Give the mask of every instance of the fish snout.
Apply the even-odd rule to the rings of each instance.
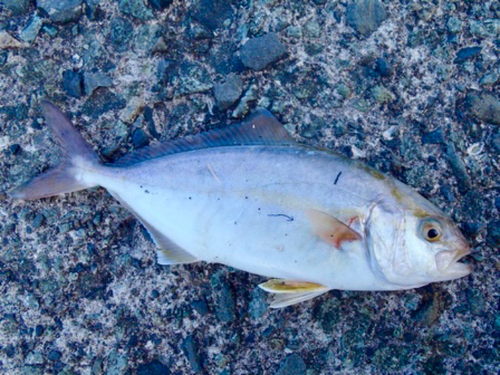
[[[446,278],[446,280],[450,280],[463,277],[469,275],[472,271],[472,267],[468,264],[459,261],[471,253],[471,248],[465,239],[454,246],[454,249],[440,251],[436,256],[436,264],[438,269]]]

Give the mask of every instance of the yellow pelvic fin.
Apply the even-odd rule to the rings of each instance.
[[[320,284],[310,282],[289,280],[279,279],[272,279],[268,281],[259,285],[259,287],[268,292],[273,293],[285,293],[289,294],[300,293],[309,293],[314,292],[327,291],[328,288]]]
[[[311,223],[314,232],[324,241],[339,249],[344,241],[353,241],[360,240],[362,236],[345,224],[329,214],[315,209],[308,209],[306,213]]]

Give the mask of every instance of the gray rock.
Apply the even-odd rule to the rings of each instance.
[[[303,35],[308,38],[318,38],[321,34],[321,27],[318,22],[315,18],[312,19],[306,22],[303,29]]]
[[[221,272],[217,272],[211,276],[211,282],[213,289],[215,293],[214,297],[215,301],[215,313],[218,319],[223,322],[230,322],[236,319],[236,306],[230,286],[223,276]]]
[[[111,43],[117,52],[123,52],[128,50],[128,45],[133,35],[133,25],[129,21],[124,18],[114,18],[110,23],[108,37]]]
[[[441,127],[438,127],[438,128],[430,132],[424,133],[422,137],[422,143],[423,145],[428,144],[440,144],[444,143],[444,140]]]
[[[171,81],[172,85],[178,86],[175,92],[177,96],[202,92],[204,92],[212,89],[211,79],[205,67],[193,62],[185,61],[179,68],[176,74],[172,75]]]
[[[487,235],[486,240],[487,244],[495,249],[496,248],[500,247],[500,221],[494,221],[496,222],[489,223],[487,227]]]
[[[120,0],[118,4],[119,10],[124,13],[132,16],[141,20],[149,20],[153,18],[153,14],[151,9],[147,8],[145,4],[144,5],[144,0]]]
[[[460,49],[457,53],[454,61],[455,64],[460,64],[475,57],[481,52],[482,48],[483,47],[468,47]]]
[[[357,33],[365,37],[367,37],[377,29],[388,16],[382,4],[377,0],[356,0],[355,2],[348,5],[347,10],[347,21],[348,25],[355,29]]]
[[[381,85],[380,85],[373,87],[372,92],[373,98],[379,103],[387,103],[391,102],[395,100],[394,94],[385,87]]]
[[[20,38],[24,41],[28,43],[31,43],[37,36],[43,25],[43,20],[39,17],[35,15],[31,20],[29,24],[22,30],[20,34]]]
[[[275,33],[270,33],[263,36],[251,39],[245,43],[240,52],[241,59],[245,67],[257,70],[261,70],[285,57],[287,53],[286,48],[281,43]]]
[[[255,287],[251,294],[251,299],[248,308],[250,317],[254,320],[258,320],[260,318],[268,311],[267,294],[260,287]]]
[[[230,74],[226,79],[224,83],[216,85],[214,89],[214,94],[217,106],[223,111],[229,108],[235,104],[241,96],[243,88],[243,83],[241,79],[238,75]]]
[[[466,101],[466,105],[470,113],[478,119],[491,124],[500,125],[500,101],[494,96],[486,92],[476,93],[478,92],[471,92],[467,94]]]
[[[288,356],[282,363],[276,375],[305,375],[307,370],[306,365],[303,360],[298,354],[295,353]]]
[[[146,146],[149,142],[147,135],[142,129],[138,129],[136,130],[135,130],[132,136],[132,142],[134,146],[135,150],[136,149]]]
[[[71,70],[66,70],[63,74],[63,86],[67,93],[69,95],[76,98],[80,98],[83,93],[83,89],[82,74],[79,72],[75,72]]]
[[[492,85],[496,84],[499,80],[500,76],[500,74],[496,72],[492,72],[487,74],[486,74],[482,77],[480,81],[480,85],[484,86],[485,85]]]
[[[248,113],[251,104],[258,100],[258,90],[256,85],[252,85],[245,93],[241,99],[239,103],[232,113],[232,118],[241,118]]]
[[[37,0],[37,7],[41,9],[48,14],[49,18],[54,22],[63,24],[68,23],[74,21],[78,21],[81,15],[82,11],[82,0]]]
[[[1,0],[0,3],[7,9],[12,12],[12,14],[16,16],[24,14],[28,11],[30,1],[28,0]]]
[[[89,96],[99,87],[109,87],[113,85],[112,81],[109,77],[104,74],[99,72],[95,73],[83,72],[83,80],[85,95]]]
[[[172,4],[173,0],[148,0],[148,4],[154,9],[157,10],[161,10],[165,9]]]
[[[230,0],[193,0],[191,7],[191,16],[202,25],[212,30],[214,30],[222,26],[226,19],[230,19],[233,13]]]
[[[455,34],[459,33],[462,29],[463,22],[457,18],[455,17],[450,17],[447,22],[447,27],[450,33]]]
[[[448,143],[446,151],[446,157],[457,180],[458,186],[458,190],[463,193],[470,189],[470,181],[464,162],[456,152],[455,148],[452,143]]]

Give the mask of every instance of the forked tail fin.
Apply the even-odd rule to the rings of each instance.
[[[46,122],[54,134],[64,152],[64,159],[59,165],[19,186],[8,193],[11,197],[18,199],[35,199],[53,196],[75,191],[82,190],[95,185],[84,181],[80,177],[82,167],[100,164],[99,158],[93,151],[90,145],[85,141],[72,124],[70,120],[53,104],[46,100],[41,100],[41,106]]]

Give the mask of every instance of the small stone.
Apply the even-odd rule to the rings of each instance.
[[[127,105],[122,111],[119,118],[124,123],[129,124],[133,123],[144,107],[144,100],[140,97],[132,97],[127,104]]]
[[[500,101],[494,96],[486,92],[476,93],[478,92],[469,92],[466,97],[466,106],[471,113],[477,118],[485,122],[493,124],[500,125]]]
[[[483,76],[480,81],[480,85],[484,86],[487,85],[492,85],[496,84],[499,80],[500,76],[497,72],[491,72],[493,73],[489,73]]]
[[[14,357],[15,353],[16,353],[15,348],[12,344],[9,344],[3,349],[7,357],[10,358]]]
[[[49,35],[49,36],[54,37],[57,35],[58,29],[55,27],[51,25],[44,25],[42,28],[43,31]]]
[[[234,118],[241,118],[247,114],[251,104],[258,100],[258,90],[256,85],[252,85],[245,93],[237,106],[233,111],[231,115]]]
[[[58,225],[59,233],[63,234],[68,232],[72,230],[73,228],[73,223],[69,222],[65,222],[67,223],[62,223]]]
[[[172,85],[176,85],[177,87],[175,94],[177,96],[203,92],[211,90],[213,86],[212,85],[210,75],[204,66],[191,62],[187,61],[182,63],[177,72],[178,73],[172,75],[171,80]]]
[[[286,29],[286,33],[289,38],[300,39],[302,36],[302,31],[301,27],[297,26],[288,26]]]
[[[487,229],[487,234],[486,241],[488,245],[495,249],[499,247],[500,247],[500,221],[496,221],[488,224]]]
[[[268,310],[267,295],[260,287],[255,287],[251,294],[251,299],[248,308],[250,317],[254,320],[259,320]]]
[[[132,142],[134,146],[135,149],[138,149],[147,145],[149,142],[148,138],[145,132],[141,129],[136,129],[138,130],[135,130],[132,136]]]
[[[221,273],[214,273],[211,278],[211,283],[216,291],[214,296],[215,302],[215,313],[218,319],[223,322],[230,322],[236,319],[236,306],[232,292],[230,286],[226,280],[222,277]]]
[[[169,7],[173,2],[173,0],[148,0],[148,5],[149,3],[150,7],[156,10],[163,10]]]
[[[495,200],[495,207],[498,209],[496,210],[500,210],[500,197],[497,197]]]
[[[109,87],[113,85],[112,81],[109,77],[104,74],[99,72],[93,73],[83,72],[83,81],[85,94],[89,96],[93,93],[93,91],[99,87]]]
[[[386,77],[392,75],[393,70],[391,65],[388,63],[386,59],[382,58],[377,58],[376,61],[375,71],[377,71],[381,76]]]
[[[307,21],[303,28],[303,33],[304,37],[311,38],[318,38],[321,34],[321,27],[316,19],[310,19],[312,20]]]
[[[290,355],[282,362],[278,371],[276,375],[305,375],[307,370],[306,365],[303,360],[298,354],[295,353]]]
[[[207,314],[209,310],[206,302],[203,298],[202,300],[193,301],[191,305],[195,311],[196,310],[202,316]]]
[[[336,88],[337,93],[344,99],[347,99],[351,94],[351,90],[348,86],[343,83],[340,83]]]
[[[39,337],[43,335],[44,331],[44,327],[41,325],[36,325],[35,329],[35,333],[36,337]]]
[[[38,351],[29,352],[25,360],[25,363],[29,365],[40,365],[44,363],[43,357],[41,353]]]
[[[1,0],[0,2],[4,7],[10,11],[11,11],[14,16],[18,16],[24,14],[28,11],[30,0]]]
[[[241,96],[243,88],[243,83],[240,77],[236,75],[232,74],[228,76],[223,84],[219,84],[215,86],[214,93],[216,103],[220,110],[225,111],[236,103]]]
[[[33,220],[31,224],[35,230],[39,228],[44,224],[45,220],[45,216],[41,214],[37,214]]]
[[[202,369],[200,357],[192,335],[190,335],[182,342],[181,347],[187,359],[191,366],[192,371],[196,373],[201,372]]]
[[[388,16],[382,4],[377,0],[357,0],[347,6],[347,21],[348,25],[354,28],[357,33],[365,37],[367,37],[375,31]]]
[[[108,36],[109,39],[114,48],[118,52],[123,52],[128,50],[129,43],[132,38],[134,31],[133,25],[127,20],[123,18],[113,18],[110,23],[110,30]]]
[[[78,21],[81,15],[82,11],[82,0],[37,0],[36,4],[38,8],[42,9],[49,17],[53,22],[64,24],[74,21]]]
[[[0,52],[0,66],[6,65],[5,64],[7,61],[8,57],[8,53],[7,51],[4,51]]]
[[[456,57],[453,62],[456,64],[460,64],[475,57],[476,56],[481,52],[482,48],[483,47],[467,47],[461,49],[457,52]]]
[[[394,94],[382,85],[378,85],[373,88],[372,91],[373,98],[378,102],[381,103],[387,103],[391,102],[395,100]]]
[[[458,34],[462,29],[463,22],[457,18],[455,17],[450,17],[447,22],[447,27],[450,33],[454,34]]]
[[[63,74],[63,86],[67,93],[69,95],[76,98],[80,98],[83,93],[83,85],[82,76],[80,72],[76,72],[72,70],[66,70]]]
[[[16,39],[10,35],[7,31],[3,30],[4,31],[0,31],[0,49],[11,49],[22,48],[26,48],[28,45],[21,42]]]
[[[191,16],[202,25],[212,30],[214,30],[222,26],[226,20],[231,18],[233,14],[233,9],[229,0],[193,0],[191,7]]]
[[[144,5],[144,0],[120,0],[118,3],[118,7],[121,12],[128,14],[132,16],[141,20],[149,20],[153,18],[153,14],[151,10]]]
[[[48,355],[48,359],[52,361],[57,361],[62,357],[62,353],[60,351],[56,350],[51,350]]]
[[[287,53],[286,48],[281,43],[275,33],[269,33],[263,36],[251,39],[245,43],[245,45],[241,48],[240,55],[242,61],[245,67],[257,70],[262,70],[283,58]]]
[[[430,132],[424,133],[422,137],[422,143],[423,145],[428,144],[440,144],[444,143],[444,140],[441,127],[438,127],[438,128]]]
[[[15,155],[19,154],[22,150],[19,144],[13,144],[9,146],[9,150],[11,154],[11,155]]]
[[[27,43],[31,43],[37,36],[43,25],[43,20],[39,17],[35,15],[32,19],[30,23],[22,30],[20,34],[20,38]]]
[[[137,367],[136,374],[139,375],[165,375],[170,374],[170,369],[168,366],[157,360],[153,360],[153,361],[143,364],[142,364]]]
[[[463,193],[470,189],[470,183],[469,178],[464,162],[456,152],[454,146],[450,143],[448,143],[446,151],[446,157],[457,180],[458,190]]]

